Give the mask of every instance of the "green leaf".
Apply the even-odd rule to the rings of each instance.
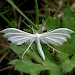
[[[65,60],[65,62],[63,62],[61,66],[62,66],[63,72],[68,73],[66,72],[70,72],[74,69],[73,68],[72,64],[70,60]]]
[[[44,20],[42,20],[42,23],[44,27],[48,30],[55,29],[60,27],[61,23],[58,17],[56,17],[54,21],[53,17],[49,16],[48,15],[46,21]]]
[[[43,66],[39,64],[34,64],[33,62],[20,60],[18,59],[16,59],[11,62],[9,63],[15,65],[16,69],[22,72],[26,73],[30,73],[32,75],[33,74],[34,75],[38,75],[40,70],[45,70],[44,66]]]
[[[52,58],[50,54],[49,51],[47,52],[47,50],[48,48],[47,47],[44,47],[44,46],[46,46],[46,45],[42,45],[43,46],[43,48],[46,53],[45,52],[46,60],[45,61],[39,55],[36,49],[36,45],[34,44],[32,45],[33,51],[30,52],[27,54],[27,57],[24,57],[24,59],[21,60],[17,59],[12,61],[12,62],[9,63],[15,65],[15,68],[18,70],[25,73],[28,73],[32,75],[39,75],[39,74],[42,71],[48,70],[51,75],[61,75],[60,67],[58,65],[54,63],[53,59]],[[17,53],[18,55],[20,54],[23,53],[24,50],[25,50],[25,44],[22,45],[20,46],[17,46],[13,44],[10,45],[10,48],[13,49],[14,52]],[[31,59],[29,59],[27,57],[30,57]],[[32,69],[33,66],[33,69]],[[32,60],[34,60],[32,61]],[[25,56],[26,56],[26,55]],[[34,62],[33,62],[34,61]]]
[[[72,66],[75,67],[75,55],[73,55],[71,59]]]
[[[46,20],[50,17],[50,13],[47,9],[45,12],[45,20]]]
[[[65,60],[69,60],[68,55],[63,52],[57,52],[57,57],[61,60],[59,61],[64,62]]]
[[[16,59],[12,61],[11,60],[10,64],[15,65],[15,68],[20,71],[26,73],[33,75],[40,75],[38,74],[42,71],[49,70],[49,73],[52,75],[62,75],[60,71],[59,66],[58,66],[47,60],[42,63],[44,64],[34,63],[30,61],[29,61],[25,60],[27,61]],[[33,69],[32,70],[32,68],[33,68]]]
[[[47,19],[43,24],[44,27],[48,30],[55,29],[54,20],[51,16],[47,18]],[[43,21],[44,21],[44,20],[43,19]]]
[[[64,11],[64,16],[68,17],[66,18],[72,17],[72,12],[70,8],[70,6],[67,6],[65,10]]]
[[[64,11],[63,18],[62,16],[62,21],[63,27],[69,28],[70,29],[74,31],[75,31],[75,18],[74,14],[75,16],[74,12],[73,14],[70,8],[68,6]]]
[[[11,42],[10,47],[16,54],[21,54],[27,49],[28,45],[24,44],[23,44],[19,46],[12,43]]]
[[[54,24],[56,29],[61,27],[61,23],[58,17],[56,17],[54,21]]]
[[[69,72],[73,70],[73,67],[71,62],[67,54],[66,54],[62,52],[58,52],[57,55],[61,62],[61,66],[60,66],[62,69],[63,73],[65,73]]]
[[[54,61],[52,56],[49,50],[51,49],[46,45],[44,44],[40,44],[42,45],[42,48],[45,54],[46,59],[53,61]]]
[[[32,45],[32,47],[34,51],[33,51],[29,53],[27,54],[34,59],[36,61],[40,63],[43,63],[44,62],[42,58],[39,54],[37,49],[35,45],[33,46],[35,47],[34,49]],[[54,62],[53,58],[50,53],[47,46],[43,44],[42,43],[42,48],[45,54],[45,56],[46,60],[50,60]]]

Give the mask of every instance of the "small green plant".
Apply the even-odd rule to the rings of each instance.
[[[16,45],[12,43],[9,45],[10,49],[12,49],[16,54],[18,58],[11,61],[10,64],[15,66],[15,67],[18,71],[26,73],[32,75],[37,75],[41,74],[39,73],[43,71],[46,72],[47,70],[47,75],[63,75],[69,72],[73,71],[73,70],[75,67],[75,46],[74,48],[75,44],[75,34],[74,32],[71,36],[73,37],[70,39],[61,46],[57,46],[59,47],[52,45],[53,48],[52,49],[45,44],[41,43],[42,47],[43,50],[45,54],[46,60],[42,60],[42,59],[39,55],[37,51],[37,48],[35,43],[33,43],[31,47],[29,52],[26,53],[23,57],[23,58],[21,57],[24,51],[27,49],[28,45],[25,43],[19,46]],[[42,20],[42,27],[46,27],[44,28],[48,31],[52,29],[60,28],[60,27],[64,28],[68,28],[74,31],[75,31],[75,13],[74,13],[70,10],[69,5],[64,11],[64,13],[62,17],[62,21],[61,23],[59,19],[57,16],[54,20],[54,18],[49,15],[51,14],[45,14],[45,19]],[[34,30],[38,32],[39,30],[41,34],[42,32],[39,27],[38,24],[39,26],[39,20],[38,5],[37,0],[35,0],[36,6],[36,20],[34,24],[19,8],[10,0],[7,0],[12,6],[13,7],[21,14],[30,25],[30,27],[34,29]],[[53,50],[55,49],[58,51]],[[8,22],[9,24],[11,23],[9,22]]]

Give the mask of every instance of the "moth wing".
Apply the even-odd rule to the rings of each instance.
[[[58,46],[63,44],[63,43],[67,41],[67,38],[71,38],[70,33],[73,33],[73,31],[69,29],[65,28],[58,28],[60,29],[56,29],[52,31],[44,33],[41,35],[41,41],[45,43],[56,45]]]
[[[6,38],[11,42],[17,44],[15,45],[20,45],[24,43],[25,42],[31,42],[33,39],[33,34],[28,33],[20,30],[18,29],[12,28],[8,28],[1,31],[1,32],[5,33],[4,34],[5,39]]]

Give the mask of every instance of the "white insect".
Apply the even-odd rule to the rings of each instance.
[[[41,34],[35,33],[37,34],[33,34],[22,31],[18,29],[12,28],[8,28],[1,31],[6,34],[3,36],[7,38],[8,38],[9,42],[10,40],[11,42],[17,44],[15,45],[20,45],[24,43],[29,42],[29,46],[28,47],[22,55],[23,58],[24,55],[29,49],[34,41],[36,41],[38,51],[43,60],[45,60],[45,56],[43,51],[42,48],[40,41],[46,44],[51,47],[49,44],[52,44],[57,46],[61,45],[68,40],[67,39],[67,38],[71,38],[70,33],[73,33],[73,31],[69,29],[65,28],[59,28],[49,32],[46,32]]]

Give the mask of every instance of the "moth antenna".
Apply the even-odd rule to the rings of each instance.
[[[27,23],[22,20],[23,23],[25,24],[34,32],[33,26],[32,29]]]
[[[35,31],[32,26],[33,33],[35,33]]]

